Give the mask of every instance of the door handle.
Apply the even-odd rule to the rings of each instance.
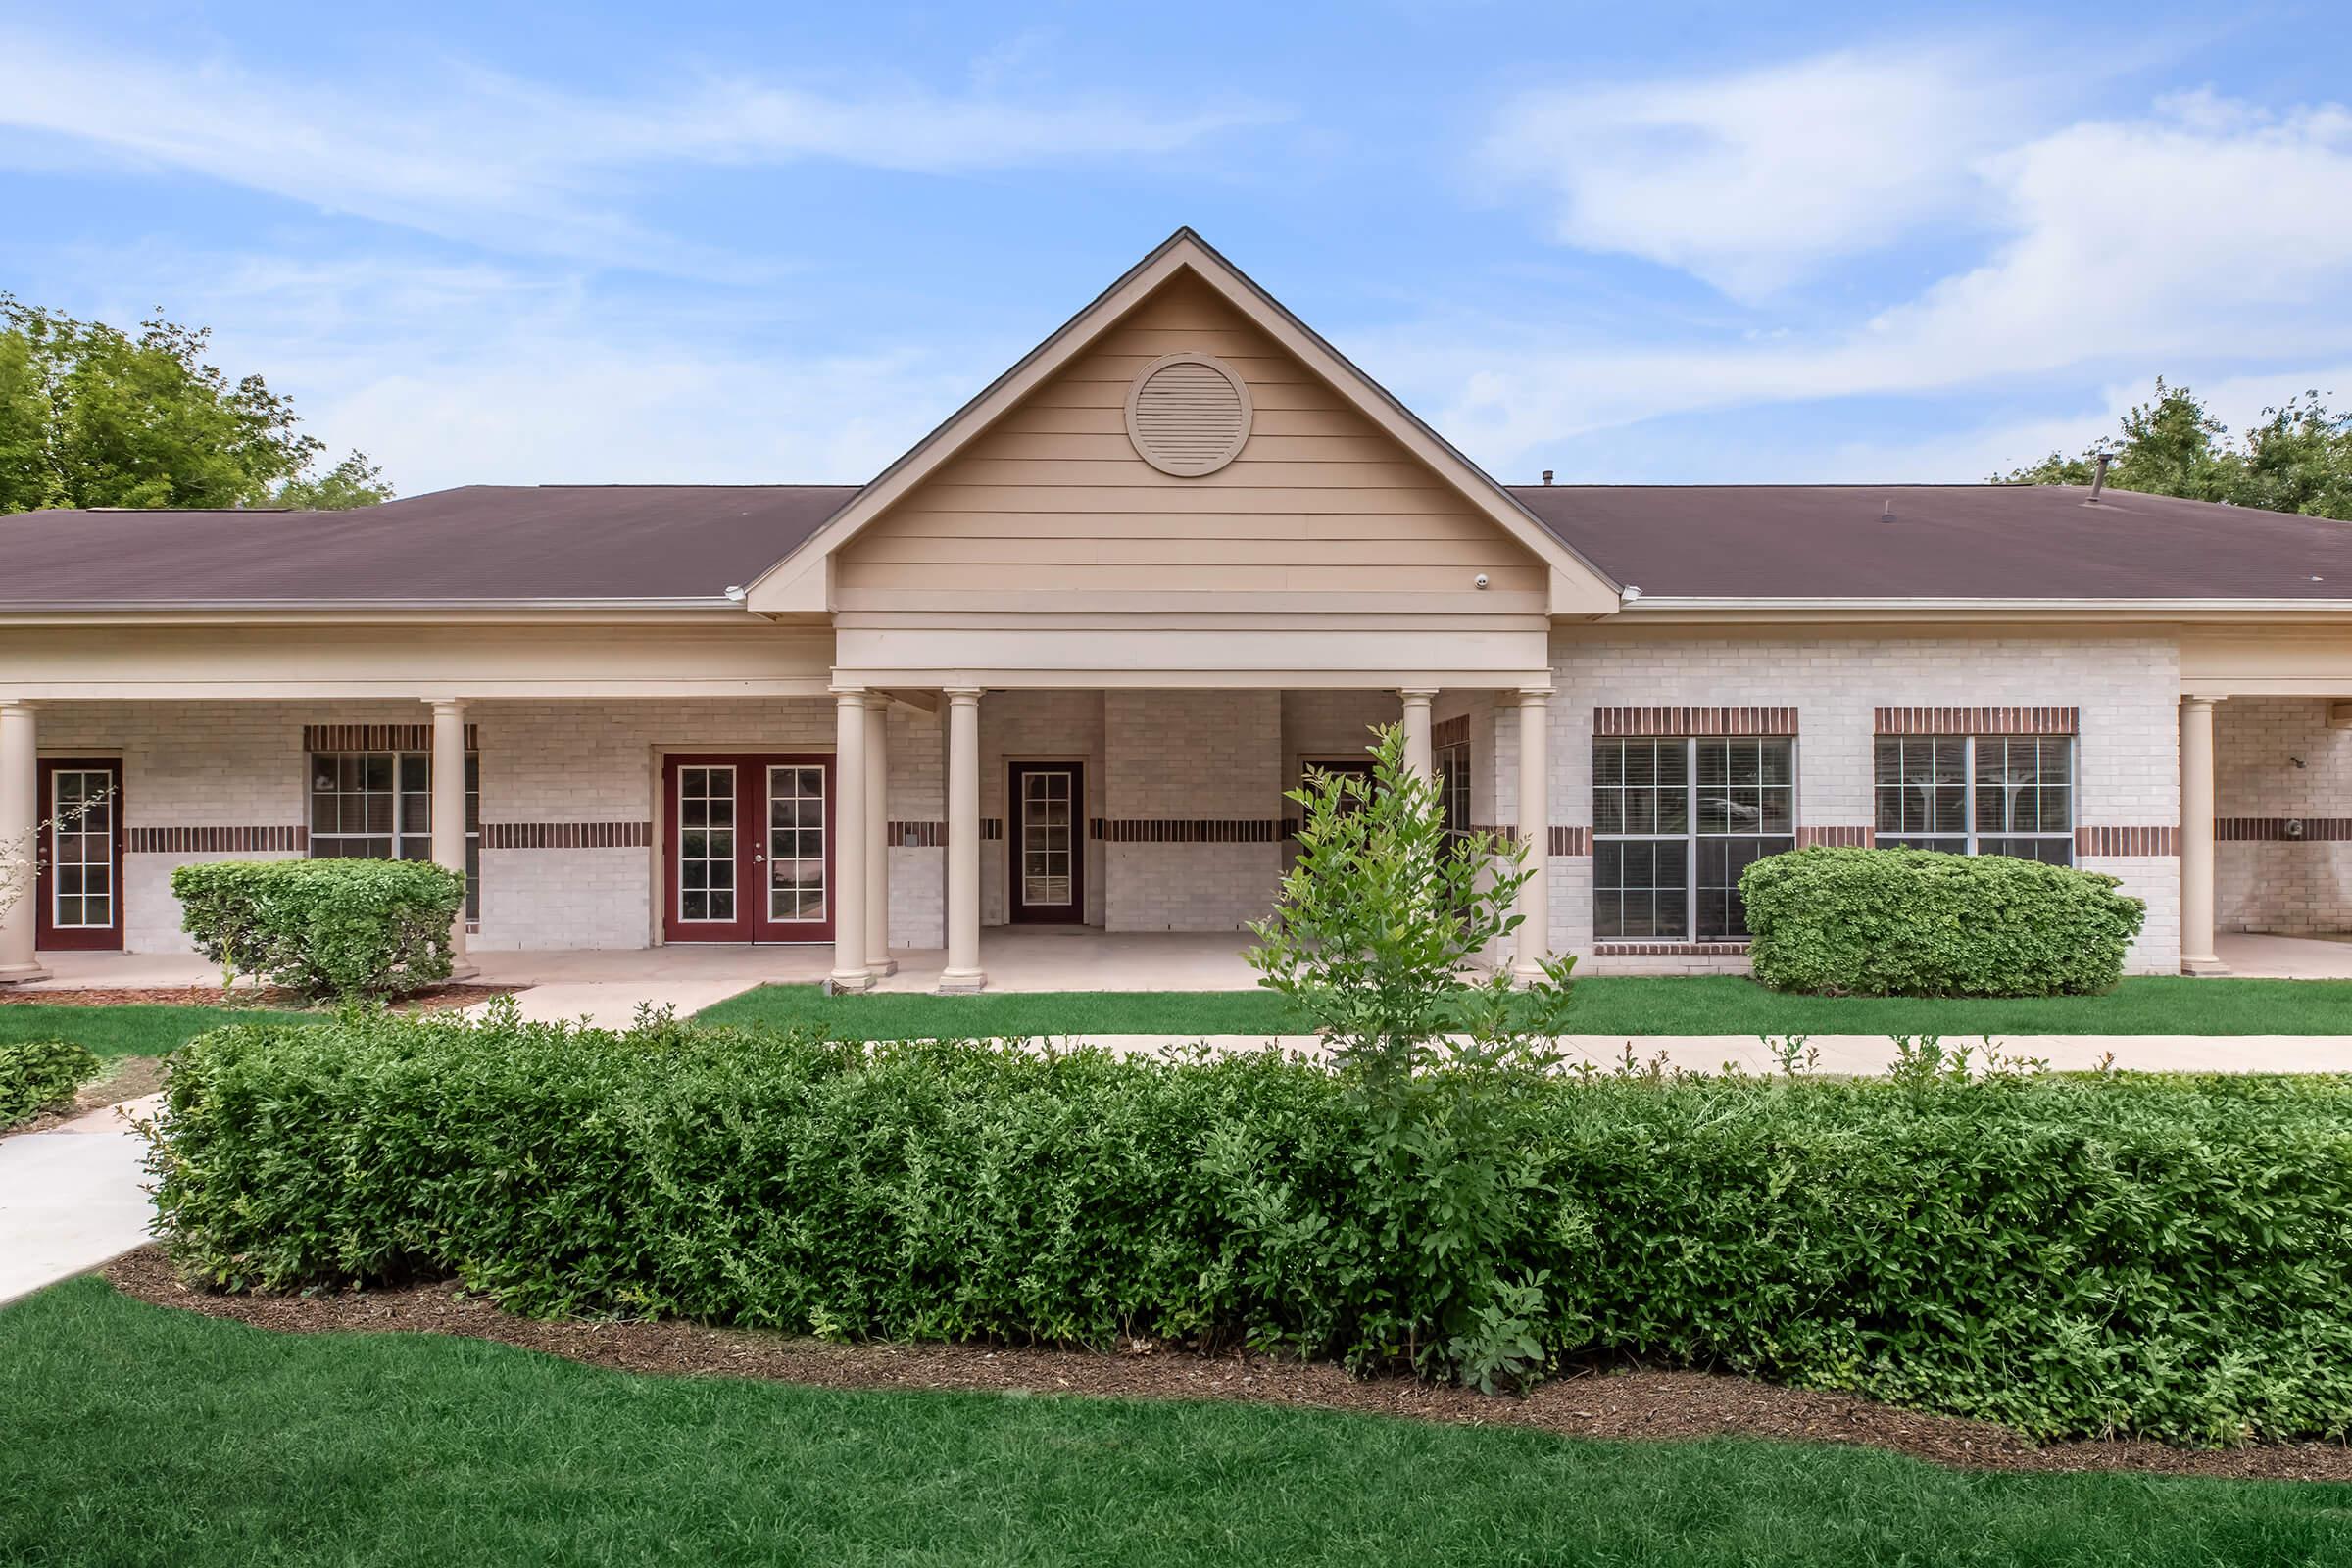
[[[754,858],[756,863],[764,863],[766,858],[763,853],[756,852]]]

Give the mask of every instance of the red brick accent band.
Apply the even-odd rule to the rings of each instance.
[[[311,752],[429,751],[432,745],[431,724],[316,724],[303,726],[304,749]],[[478,725],[465,724],[465,746],[467,751],[478,751]]]
[[[302,826],[198,826],[127,827],[124,834],[124,853],[192,854],[308,853],[308,829]]]
[[[2352,817],[2223,817],[2216,820],[2217,840],[2232,842],[2338,842],[2352,840]],[[2301,832],[2289,831],[2289,822],[2299,824]]]
[[[1796,829],[1795,840],[1797,848],[1825,847],[1839,848],[1869,848],[1875,845],[1875,829],[1869,826],[1838,825],[1800,826]]]
[[[1881,735],[2074,735],[2080,732],[2080,710],[2077,707],[1881,707],[1876,709],[1876,732]]]
[[[2088,857],[2132,858],[2171,858],[2180,855],[2180,830],[2172,825],[2121,826],[2078,826],[2076,834],[2077,855]]]
[[[1433,723],[1431,737],[1433,748],[1469,744],[1470,737],[1470,721],[1467,713]]]
[[[980,819],[980,836],[983,841],[992,841],[1001,840],[1004,837],[1004,822],[1002,818],[984,817]],[[945,843],[945,827],[943,823],[942,835]]]
[[[1678,941],[1603,941],[1596,944],[1595,956],[1703,956],[1745,957],[1749,949],[1745,940],[1732,941],[1688,942]]]
[[[1548,856],[1555,858],[1584,858],[1592,856],[1592,829],[1588,825],[1552,825],[1549,830]]]
[[[1798,734],[1798,710],[1793,706],[1737,707],[1611,707],[1594,709],[1594,734],[1599,737],[1767,736],[1792,736]]]
[[[480,830],[481,847],[486,850],[552,850],[566,849],[646,848],[652,843],[652,823],[645,821],[483,823]]]
[[[1094,819],[1091,826],[1101,829],[1092,836],[1111,842],[1130,843],[1275,843],[1297,831],[1295,820],[1277,819]]]
[[[948,841],[948,825],[943,820],[894,820],[886,823],[885,842],[889,848],[929,848],[944,847]]]

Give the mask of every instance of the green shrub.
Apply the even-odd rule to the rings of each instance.
[[[96,1057],[81,1044],[59,1040],[0,1042],[0,1127],[6,1127],[36,1114],[71,1102],[78,1086],[96,1075],[101,1067]]]
[[[1818,994],[2024,997],[2098,993],[2117,984],[2129,944],[2141,928],[2145,903],[2116,891],[2116,878],[2002,856],[1961,856],[1923,851],[1812,848],[1758,859],[1741,876],[1754,976],[1771,989]]]
[[[406,994],[446,980],[452,969],[451,927],[464,900],[465,875],[429,862],[346,858],[189,863],[173,870],[172,888],[183,906],[183,927],[204,955],[233,974],[259,975],[311,994]]]
[[[1544,1360],[1539,1334],[1546,1304],[1541,1277],[1512,1277],[1500,1250],[1534,1196],[1514,1181],[1513,1102],[1556,1057],[1550,1037],[1562,1031],[1572,958],[1548,959],[1538,982],[1518,990],[1507,967],[1475,974],[1473,960],[1520,927],[1515,902],[1529,876],[1525,845],[1448,832],[1436,780],[1408,765],[1401,727],[1376,729],[1372,779],[1329,773],[1287,795],[1302,808],[1298,857],[1249,956],[1265,986],[1289,998],[1326,1041],[1361,1149],[1360,1219],[1381,1238],[1377,1267],[1343,1280],[1348,1298],[1329,1304],[1355,1323],[1355,1354],[1406,1355],[1420,1372],[1467,1381],[1488,1392],[1529,1380]]]
[[[525,1313],[653,1315],[856,1336],[1111,1343],[1126,1335],[1405,1358],[1360,1304],[1358,1282],[1387,1266],[1347,1088],[1327,1067],[1266,1054],[1169,1061],[918,1042],[871,1047],[658,1023],[619,1034],[519,1022],[507,1007],[487,1022],[353,1014],[331,1025],[244,1024],[200,1037],[175,1063],[153,1161],[172,1252],[195,1276],[237,1290],[453,1275]],[[1544,1279],[1541,1351],[1716,1367],[2000,1421],[2040,1436],[2135,1433],[2195,1443],[2352,1437],[2352,1079],[1916,1075],[1906,1080],[1551,1078],[1508,1102],[1509,1180],[1525,1198],[1494,1246],[1510,1276]]]

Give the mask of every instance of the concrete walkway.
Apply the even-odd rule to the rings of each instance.
[[[129,1126],[130,1116],[152,1115],[161,1098],[152,1096],[124,1105],[98,1108],[50,1131],[0,1138],[0,1305],[51,1283],[87,1271],[146,1242],[153,1213],[142,1164],[146,1144]]]

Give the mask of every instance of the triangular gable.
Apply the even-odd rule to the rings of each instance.
[[[764,613],[824,612],[838,607],[833,574],[844,547],[942,474],[952,477],[986,432],[1076,367],[1143,304],[1177,284],[1200,288],[1318,380],[1396,448],[1399,463],[1417,466],[1460,497],[1462,510],[1500,530],[1542,572],[1538,603],[1554,614],[1600,614],[1620,606],[1619,585],[1548,532],[1506,491],[1191,231],[1182,228],[1068,322],[854,497],[817,533],[749,586],[747,608]]]

